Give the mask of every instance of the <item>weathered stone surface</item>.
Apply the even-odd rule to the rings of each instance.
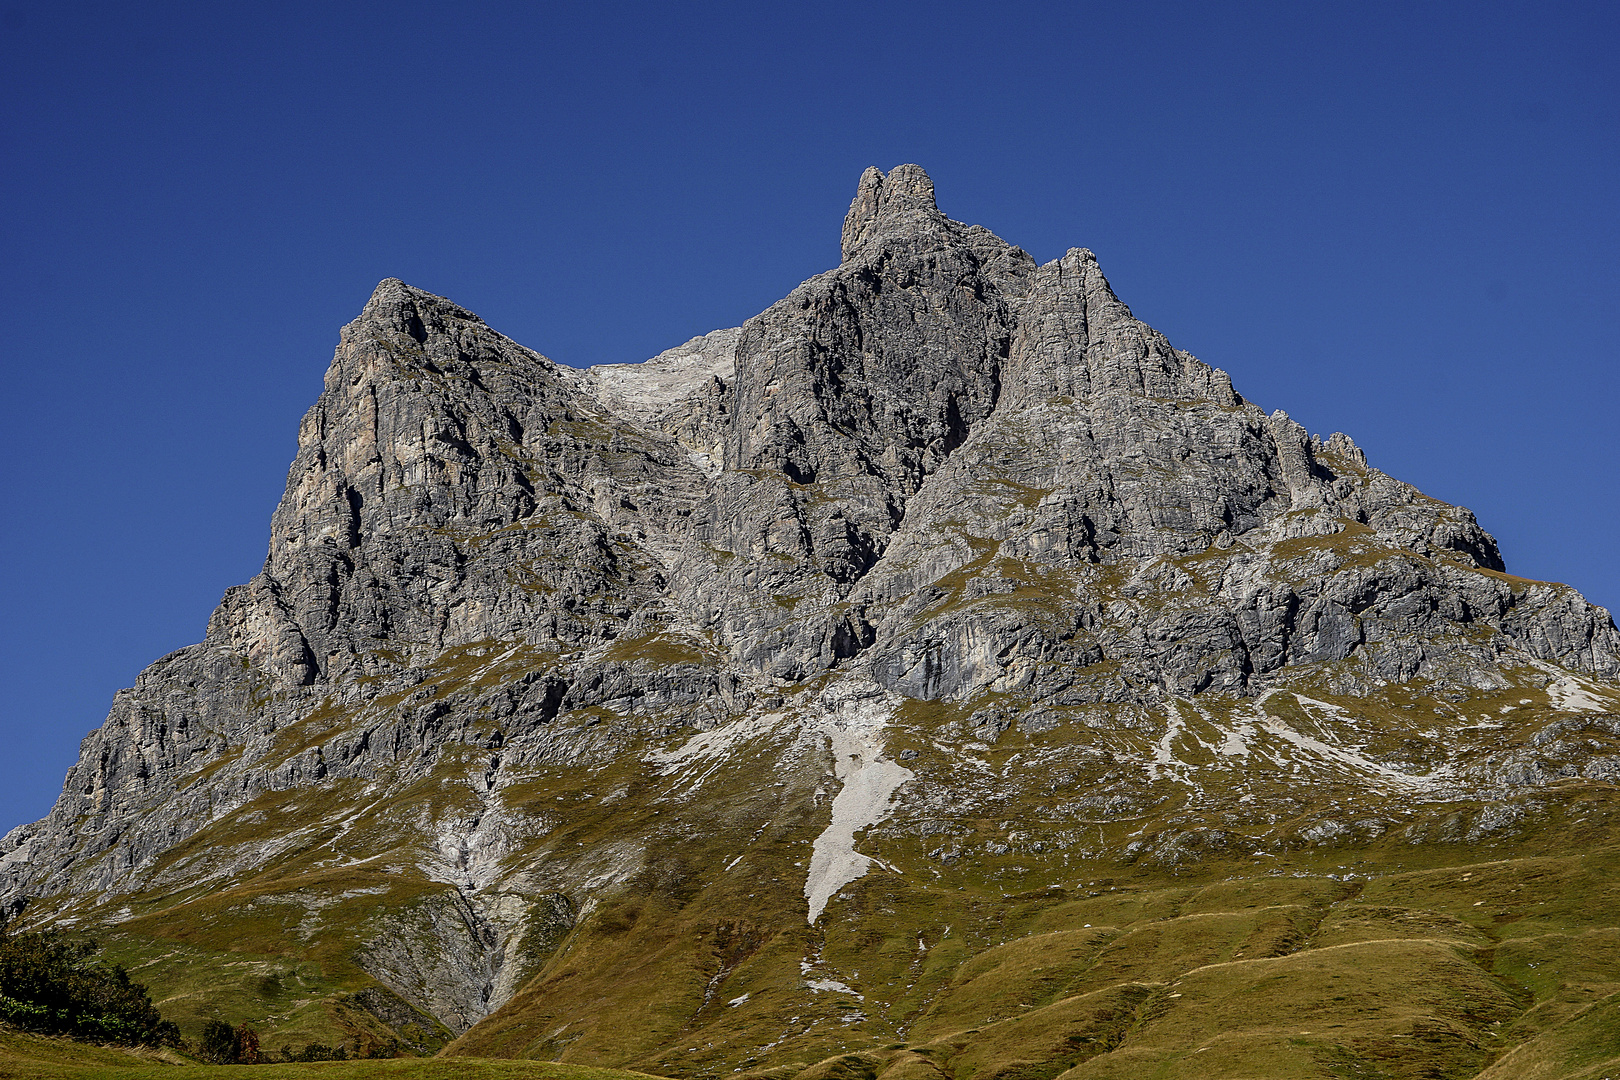
[[[57,917],[105,918],[129,897],[237,887],[292,904],[337,864],[386,877],[358,891],[334,877],[312,926],[362,902],[383,907],[347,922],[355,965],[458,1035],[508,999],[598,901],[628,893],[680,904],[710,873],[670,855],[673,833],[649,773],[747,744],[762,762],[739,801],[783,787],[802,815],[826,812],[825,718],[862,701],[867,714],[936,716],[897,805],[894,835],[964,835],[999,802],[1048,798],[1032,777],[990,794],[967,764],[931,761],[926,745],[992,744],[1009,733],[1084,732],[1088,756],[1052,769],[1080,789],[1045,817],[1123,816],[1164,801],[1152,784],[1201,784],[1178,733],[1199,714],[1225,742],[1216,760],[1261,776],[1297,752],[1353,790],[1495,791],[1618,774],[1606,740],[1485,752],[1436,736],[1433,716],[1484,693],[1553,713],[1611,713],[1620,639],[1608,614],[1565,586],[1508,577],[1494,541],[1471,517],[1377,471],[1346,435],[1321,439],[1237,394],[1229,380],[1133,317],[1084,248],[1049,263],[939,212],[927,174],[911,165],[863,174],[842,231],[842,261],[741,326],[694,339],[643,364],[564,370],[450,302],[389,279],[342,334],[321,396],[304,420],[262,574],[225,595],[202,642],[157,661],[89,736],[51,815],[0,840],[0,899]],[[981,840],[980,848],[1182,862],[1230,847],[1240,823],[1134,839],[1116,851],[1087,830]],[[1367,817],[1308,826],[1301,843],[1331,843],[1392,827]],[[1267,701],[1308,690],[1300,706],[1344,745],[1297,732]],[[657,748],[665,735],[715,733],[680,753]],[[610,832],[570,841],[582,820],[616,821]],[[954,838],[929,857],[949,865],[968,848]]]

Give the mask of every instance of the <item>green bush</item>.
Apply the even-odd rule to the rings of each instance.
[[[348,1059],[347,1051],[343,1045],[334,1048],[325,1044],[311,1042],[293,1059],[300,1062],[329,1061],[342,1061]]]
[[[107,968],[89,961],[96,948],[93,942],[68,940],[56,932],[7,933],[0,927],[0,1018],[16,1027],[38,1033],[67,1035],[80,1040],[122,1044],[178,1045],[180,1040],[177,1026],[161,1017],[142,984],[132,983],[122,966]]]

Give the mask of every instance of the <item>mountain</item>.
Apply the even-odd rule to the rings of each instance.
[[[1475,517],[1376,470],[1346,435],[1317,439],[1133,317],[1084,248],[1043,265],[985,229],[945,218],[922,169],[865,172],[842,228],[842,261],[754,318],[637,363],[572,370],[508,339],[453,302],[387,279],[342,334],[321,395],[304,420],[262,573],[225,594],[202,641],[153,663],[84,742],[51,815],[0,840],[0,898],[25,923],[91,931],[191,1031],[213,1016],[260,1027],[266,1047],[315,1039],[701,1075],[904,1080],[1134,1076],[1559,1076],[1617,1056],[1606,1034],[1620,1018],[1620,934],[1612,824],[1620,762],[1620,632],[1571,587],[1513,577]]]

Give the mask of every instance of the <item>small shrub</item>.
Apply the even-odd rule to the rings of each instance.
[[[398,1039],[391,1039],[385,1043],[374,1044],[367,1048],[364,1056],[369,1059],[390,1059],[402,1056],[404,1048]]]
[[[220,1064],[231,1064],[236,1062],[236,1031],[230,1024],[218,1019],[211,1019],[204,1024],[198,1047],[198,1054],[206,1060]]]
[[[263,1059],[258,1035],[254,1029],[244,1023],[234,1031],[234,1042],[235,1062],[241,1064],[259,1064]]]
[[[348,1060],[348,1054],[346,1048],[341,1044],[335,1048],[324,1044],[312,1042],[306,1045],[304,1049],[296,1055],[295,1060],[302,1062],[327,1061],[341,1061]]]

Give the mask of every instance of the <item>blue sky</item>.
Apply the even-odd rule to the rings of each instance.
[[[1233,377],[1239,392],[1322,433],[1347,430],[1380,468],[1477,513],[1517,574],[1572,582],[1596,602],[1620,606],[1617,341],[1620,337],[1620,6],[1608,3],[450,4],[0,3],[0,400],[9,429],[0,488],[0,830],[46,812],[83,737],[147,662],[200,638],[219,595],[258,571],[302,412],[314,401],[337,335],[382,277],[395,276],[457,300],[512,337],[568,364],[639,360],[703,331],[740,322],[837,259],[840,222],[862,168],[916,161],[931,172],[945,213],[985,225],[1043,260],[1088,245],[1134,312]]]

